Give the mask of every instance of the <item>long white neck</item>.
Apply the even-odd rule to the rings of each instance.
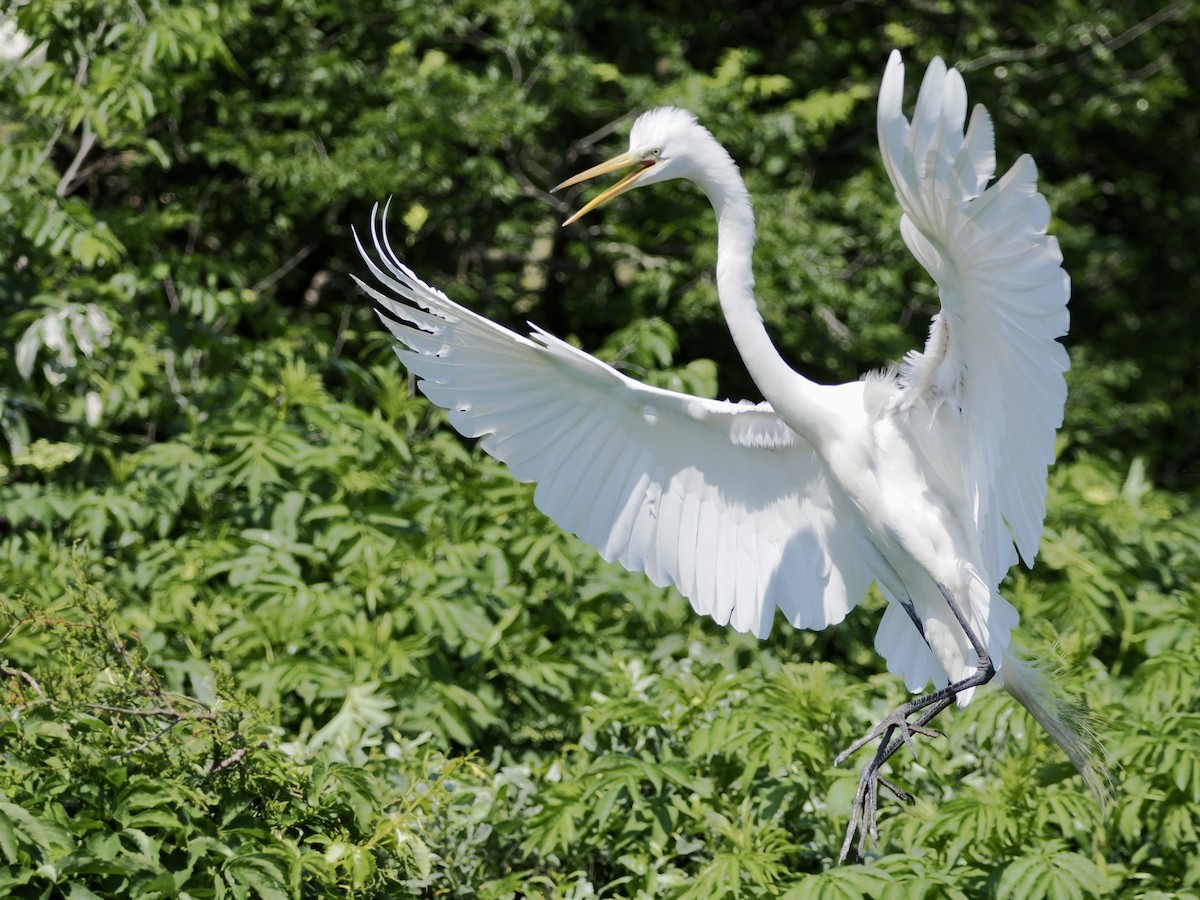
[[[752,260],[755,237],[754,217],[748,192],[735,163],[718,144],[721,153],[710,157],[710,164],[696,180],[710,200],[718,219],[717,287],[721,306],[736,346],[753,379],[767,400],[788,425],[815,446],[820,446],[831,437],[830,390],[808,380],[788,366],[774,346],[766,330],[754,294]]]

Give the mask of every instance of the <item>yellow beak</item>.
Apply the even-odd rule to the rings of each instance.
[[[618,182],[595,197],[565,221],[563,227],[571,224],[593,210],[635,187],[641,176],[655,164],[655,160],[636,156],[626,152],[567,179],[552,189],[552,192],[586,181],[601,175],[631,167],[637,167]]]

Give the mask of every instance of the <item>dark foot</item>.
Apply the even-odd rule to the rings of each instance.
[[[996,674],[991,659],[947,588],[939,583],[939,588],[953,614],[963,629],[977,656],[977,667],[974,674],[900,706],[866,735],[853,743],[834,758],[835,765],[839,765],[851,755],[877,739],[880,743],[875,755],[862,769],[844,841],[839,856],[839,864],[846,860],[857,832],[859,836],[857,851],[859,857],[863,857],[868,835],[873,842],[878,842],[877,819],[879,786],[883,786],[904,802],[911,797],[880,773],[881,767],[903,746],[908,746],[916,758],[913,736],[940,737],[940,732],[928,727],[929,722],[952,703],[960,692],[986,683]],[[920,622],[914,617],[914,624],[923,632]],[[915,715],[915,721],[908,718]]]
[[[913,735],[917,734],[932,738],[942,736],[940,732],[926,726],[930,721],[953,701],[953,696],[937,696],[944,693],[940,691],[899,707],[866,735],[850,745],[835,758],[835,764],[840,765],[851,755],[876,739],[880,740],[879,748],[869,762],[862,769],[844,841],[839,856],[839,863],[844,862],[848,856],[856,831],[859,836],[857,851],[859,857],[864,856],[868,835],[874,843],[878,840],[877,818],[879,786],[883,786],[902,802],[910,801],[910,795],[881,774],[882,766],[903,746],[908,746],[916,759]],[[915,712],[921,713],[914,722],[907,719]],[[892,737],[898,731],[900,737]]]
[[[917,722],[909,722],[902,706],[896,710],[865,735],[852,743],[835,757],[834,764],[839,766],[856,752],[877,739],[882,738],[885,744],[890,742],[893,731],[898,731],[903,744],[909,747],[916,760],[917,756],[912,737],[915,733],[930,738],[942,737],[942,733]]]

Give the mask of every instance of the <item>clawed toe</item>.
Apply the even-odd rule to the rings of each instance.
[[[838,754],[834,760],[834,765],[840,765],[856,752],[877,739],[881,739],[885,745],[889,742],[893,731],[899,731],[901,740],[911,751],[916,759],[916,749],[912,738],[914,734],[932,738],[943,737],[942,732],[928,727],[923,722],[908,722],[907,713],[897,709],[867,734],[855,741]]]
[[[887,717],[867,734],[854,742],[835,757],[835,764],[840,765],[854,753],[876,740],[881,741],[875,755],[863,767],[851,810],[850,818],[838,862],[844,862],[854,844],[854,835],[858,833],[857,852],[860,857],[864,854],[868,837],[874,842],[878,841],[877,817],[879,787],[882,786],[902,802],[909,802],[912,796],[881,774],[882,766],[903,746],[908,746],[916,759],[914,735],[935,738],[943,736],[941,732],[928,726],[928,722],[948,705],[952,698],[937,697],[933,703],[927,705],[919,701],[902,706]],[[921,713],[917,720],[910,722],[907,717],[917,712]]]
[[[878,782],[885,787],[898,799],[903,802],[908,802],[912,800],[912,796],[889,780],[881,775],[877,775]]]
[[[863,767],[853,804],[851,809],[850,820],[839,856],[839,863],[846,862],[857,831],[859,838],[857,844],[857,853],[860,858],[864,855],[868,836],[874,842],[878,841],[877,817],[878,805],[878,790],[880,783],[898,797],[906,801],[909,795],[889,780],[880,775],[875,759]]]
[[[929,722],[954,702],[959,693],[987,683],[996,672],[986,648],[973,631],[949,590],[939,582],[939,587],[950,609],[963,629],[979,660],[975,673],[902,705],[865,736],[856,741],[836,756],[834,762],[839,765],[860,749],[877,739],[880,743],[873,757],[862,769],[838,863],[846,861],[856,832],[859,834],[858,855],[864,854],[867,837],[877,842],[877,810],[879,785],[883,786],[900,800],[906,802],[911,799],[909,794],[880,774],[881,767],[903,746],[908,746],[916,759],[914,734],[932,738],[941,737],[942,733],[929,727]],[[919,631],[922,625],[914,619]],[[914,721],[909,722],[909,716],[915,716]]]

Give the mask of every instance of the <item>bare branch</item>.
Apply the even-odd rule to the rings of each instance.
[[[257,293],[273,285],[288,273],[314,250],[316,245],[314,243],[310,243],[298,251],[281,266],[265,278],[260,281],[251,288],[253,292]]]
[[[59,124],[25,177],[19,184],[23,185],[28,182],[33,176],[49,158],[58,142],[65,128],[67,119],[65,115],[63,119]],[[90,56],[84,54],[81,59],[74,78],[74,85],[77,89],[82,86],[86,79],[90,63]],[[107,28],[107,19],[102,19],[93,37],[98,39]],[[85,127],[85,134],[89,131]],[[61,181],[59,187],[63,187]]]
[[[209,774],[214,775],[241,762],[248,753],[248,748],[242,747],[235,751],[226,758],[215,765]]]
[[[1188,10],[1189,2],[1177,2],[1160,10],[1104,44],[1105,48],[1111,50],[1116,50],[1139,37],[1144,33],[1154,27],[1165,22],[1180,18]]]
[[[343,311],[339,325],[336,339],[330,355],[333,359],[339,357],[344,346],[346,334],[349,326],[352,306],[348,303],[343,307]]]
[[[145,749],[165,735],[180,724],[179,720],[171,721],[157,732],[149,737],[144,739],[117,757],[118,760],[123,760]]]
[[[854,336],[850,328],[843,323],[827,305],[821,304],[816,307],[817,315],[835,337],[844,342],[852,342]]]
[[[174,350],[169,348],[164,352],[165,366],[164,370],[171,392],[180,408],[186,410],[194,408],[194,406],[184,393],[176,371]]]
[[[1164,7],[1120,34],[1100,44],[1107,50],[1116,51],[1158,25],[1177,19],[1186,13],[1189,5],[1185,0]],[[1048,55],[1051,49],[1047,44],[1039,43],[1030,48],[995,51],[972,61],[958,63],[957,67],[963,72],[973,71],[991,65],[1026,61]],[[1039,80],[1059,74],[1067,70],[1069,64],[1061,62],[1035,74],[1030,80]]]
[[[124,715],[152,718],[166,718],[178,721],[209,721],[216,722],[218,718],[216,712],[209,710],[194,712],[183,712],[167,707],[153,707],[144,709],[117,707],[101,704],[89,703],[88,708]]]
[[[163,280],[163,288],[168,297],[169,305],[169,311],[173,314],[178,313],[180,308],[180,301],[173,280],[169,274]]]
[[[65,197],[76,187],[73,183],[79,170],[95,143],[96,137],[88,121],[83,119],[80,143],[75,156],[57,185],[56,194],[60,197]]]
[[[47,700],[45,692],[35,678],[26,671],[12,668],[4,665],[0,665],[0,675],[7,677],[19,678],[27,683],[42,700]]]

